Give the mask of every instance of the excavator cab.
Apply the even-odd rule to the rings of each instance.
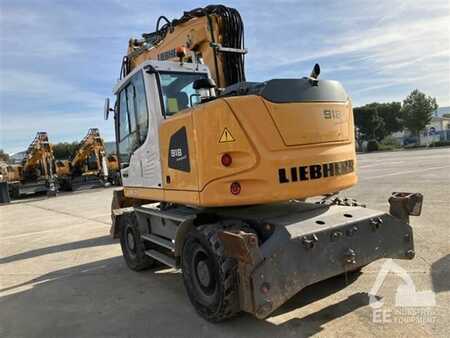
[[[145,62],[118,83],[114,91],[116,96],[115,113],[115,125],[117,152],[120,163],[123,185],[129,186],[161,188],[162,184],[160,157],[160,151],[158,135],[159,126],[165,121],[173,117],[178,113],[195,107],[206,94],[199,94],[200,89],[195,89],[198,80],[205,80],[210,79],[208,67],[202,64],[182,63],[150,60]],[[214,88],[208,89],[209,96],[214,95]]]

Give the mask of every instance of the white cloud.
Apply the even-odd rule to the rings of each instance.
[[[318,7],[315,18],[318,23],[298,24],[298,35],[288,23],[296,13],[285,12],[284,20],[279,21],[275,20],[266,23],[280,38],[272,40],[266,48],[251,49],[249,59],[253,64],[247,67],[254,74],[263,74],[272,68],[271,74],[280,74],[284,76],[299,76],[301,71],[305,72],[316,62],[321,63],[324,75],[328,77],[333,71],[336,79],[351,85],[350,92],[359,101],[375,100],[384,101],[394,88],[399,94],[398,100],[402,100],[407,90],[418,88],[437,98],[440,105],[450,105],[450,4],[447,0],[427,1],[380,0],[382,1],[343,1],[336,5],[325,5]],[[334,15],[322,16],[326,11],[332,12]]]
[[[22,56],[49,58],[61,57],[82,52],[80,47],[68,39],[64,34],[65,29],[62,27],[56,28],[53,24],[53,20],[47,15],[42,15],[37,8],[18,8],[12,7],[0,11],[0,43],[2,58],[6,58]]]
[[[75,103],[84,108],[101,108],[103,103],[104,97],[93,92],[81,88],[69,82],[64,81],[47,74],[42,74],[17,70],[0,70],[0,77],[5,80],[0,81],[0,95],[4,96],[9,95],[15,95],[23,99],[30,99],[36,102],[45,102],[46,105],[68,104]]]
[[[73,84],[56,78],[50,75],[15,70],[1,71],[0,78],[5,80],[0,81],[0,98],[8,97],[13,106],[0,102],[0,148],[5,148],[9,151],[19,151],[24,149],[27,145],[28,140],[32,138],[37,131],[47,131],[52,142],[80,140],[89,128],[96,127],[100,129],[105,139],[109,140],[113,139],[113,130],[112,121],[103,121],[103,107],[104,97],[93,92],[84,89]],[[16,105],[26,110],[17,110]]]
[[[79,141],[84,136],[89,128],[99,128],[102,136],[106,141],[110,141],[114,139],[113,120],[104,121],[101,112],[96,110],[88,111],[85,110],[76,112],[70,111],[63,114],[56,114],[52,112],[35,110],[31,113],[28,111],[11,114],[7,113],[8,119],[0,123],[0,148],[6,148],[8,152],[15,152],[24,150],[32,140],[36,132],[40,131],[44,131],[48,132],[50,143]]]

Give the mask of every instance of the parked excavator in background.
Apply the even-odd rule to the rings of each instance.
[[[56,160],[56,170],[60,187],[63,190],[70,190],[89,187],[104,186],[111,184],[119,185],[120,181],[119,169],[117,156],[112,154],[108,155],[106,153],[104,143],[97,128],[91,128],[81,142],[70,160]]]
[[[302,78],[274,79],[259,83],[245,82],[244,65],[243,23],[237,10],[218,5],[185,12],[181,18],[170,21],[163,16],[158,19],[155,32],[143,35],[142,39],[131,39],[121,70],[121,78],[115,87],[116,103],[113,110],[106,100],[105,117],[113,111],[123,189],[114,191],[111,234],[120,239],[123,255],[130,269],[138,271],[152,267],[156,261],[181,269],[187,294],[196,311],[207,320],[215,322],[229,318],[244,310],[264,319],[304,287],[339,274],[351,273],[380,258],[412,259],[414,255],[413,233],[408,216],[421,214],[422,194],[394,193],[389,199],[390,213],[369,209],[351,199],[336,197],[336,193],[357,184],[354,127],[351,99],[339,82],[319,79],[320,68],[317,64],[310,75]],[[319,201],[305,201],[313,196]]]
[[[9,203],[10,201],[10,197],[8,189],[8,181],[7,183],[8,170],[7,172],[8,165],[5,161],[1,160],[0,161],[0,204],[5,203]]]
[[[55,165],[53,151],[46,132],[38,132],[36,136],[29,146],[20,165],[9,165],[6,167],[9,192],[11,198],[16,199],[23,195],[27,195],[40,192],[45,192],[50,196],[55,196],[57,189],[57,185],[55,171]]]
[[[5,182],[7,181],[8,173],[8,163],[2,160],[0,160],[0,182]]]

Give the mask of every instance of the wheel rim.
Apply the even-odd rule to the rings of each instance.
[[[214,265],[213,258],[210,256],[209,252],[199,245],[198,245],[194,251],[192,256],[191,265],[193,273],[193,283],[197,293],[199,297],[198,300],[201,303],[205,305],[210,305],[215,301],[215,297],[217,292],[217,283],[214,272]]]
[[[211,279],[210,273],[207,265],[206,261],[202,260],[197,263],[197,265],[196,269],[198,280],[199,278],[200,283],[203,287],[207,287],[210,285]]]
[[[126,242],[127,244],[127,248],[130,253],[134,255],[136,254],[136,244],[135,237],[133,232],[129,227],[127,230],[127,238]]]

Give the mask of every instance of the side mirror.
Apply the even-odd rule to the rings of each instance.
[[[202,79],[198,79],[193,82],[193,89],[197,90],[202,89],[209,89],[216,88],[216,85],[213,79],[209,78],[200,78]]]
[[[198,101],[201,101],[201,95],[199,94],[193,93],[195,94],[191,94],[189,98],[190,103],[190,107],[193,107],[194,105],[193,98],[195,97],[197,98],[197,102],[195,103],[198,103]]]
[[[110,100],[107,96],[107,98],[105,98],[104,111],[104,119],[107,120],[108,120],[109,114],[110,111],[114,112],[114,109],[110,108]]]

